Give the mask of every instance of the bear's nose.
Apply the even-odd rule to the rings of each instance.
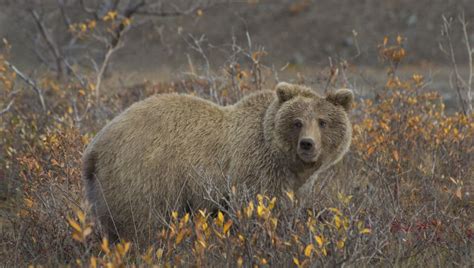
[[[305,151],[309,151],[313,149],[314,145],[314,141],[312,139],[308,138],[303,138],[302,140],[301,138],[299,145],[301,149]]]

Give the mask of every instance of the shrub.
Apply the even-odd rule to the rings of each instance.
[[[156,242],[148,248],[141,248],[132,241],[122,241],[114,245],[101,238],[82,201],[82,183],[80,179],[80,158],[84,146],[105,122],[133,101],[161,92],[186,92],[229,103],[240,97],[243,91],[260,90],[263,78],[254,79],[252,74],[266,75],[254,63],[224,68],[226,75],[213,79],[194,78],[166,84],[145,84],[142,89],[122,91],[104,97],[100,107],[91,101],[94,90],[73,81],[57,81],[49,75],[42,77],[40,85],[48,102],[47,110],[43,111],[36,93],[23,88],[7,66],[0,66],[0,78],[6,91],[0,102],[8,105],[13,91],[22,89],[14,95],[16,102],[9,112],[3,114],[0,128],[2,177],[7,190],[1,205],[0,257],[6,266],[36,264],[51,266],[65,265],[121,267],[126,265],[161,266],[187,265],[208,266],[272,266],[279,265],[304,267],[322,265],[443,265],[452,263],[469,265],[473,257],[474,226],[472,190],[474,135],[473,115],[446,112],[442,98],[435,92],[428,90],[422,76],[417,74],[405,79],[397,77],[397,68],[406,55],[402,40],[400,36],[391,46],[386,39],[379,48],[381,57],[389,66],[387,81],[376,97],[359,100],[354,113],[354,137],[351,151],[341,164],[321,175],[307,207],[302,206],[290,191],[282,200],[263,195],[249,196],[237,185],[229,185],[228,204],[215,213],[201,211],[180,215],[174,211],[168,226],[156,231]]]

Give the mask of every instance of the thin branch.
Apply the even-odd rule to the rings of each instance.
[[[84,12],[85,12],[92,15],[96,21],[97,19],[98,21],[99,17],[97,13],[96,13],[94,9],[87,7],[85,3],[84,4],[84,0],[79,0],[80,5]]]
[[[455,57],[455,54],[451,37],[451,21],[450,23],[444,15],[442,16],[443,22],[443,30],[446,36],[447,43],[449,47],[448,55],[450,58],[451,62],[454,72],[456,82],[456,86],[455,86],[458,97],[462,110],[465,115],[467,115],[467,111],[465,105],[462,94],[461,89],[462,86],[460,84],[462,80],[462,77],[460,76],[457,64]]]
[[[472,88],[473,74],[474,76],[473,69],[473,54],[474,52],[470,44],[469,35],[467,31],[467,24],[465,18],[464,11],[460,16],[459,18],[462,28],[464,40],[466,47],[466,48],[468,55],[468,61],[469,71],[467,87],[466,91],[468,104],[469,112],[473,112],[472,101]]]
[[[12,99],[4,109],[0,110],[0,115],[2,115],[7,112],[9,111],[12,106],[14,102],[14,99]]]
[[[69,27],[71,25],[71,21],[69,17],[66,12],[65,7],[64,0],[57,0],[57,3],[59,7],[61,15],[63,19],[66,26]]]
[[[96,94],[96,102],[99,103],[100,101],[100,89],[105,71],[109,63],[111,57],[114,52],[120,48],[118,47],[112,47],[110,48],[109,48],[104,58],[104,60],[99,70],[96,80],[96,84],[95,88]]]
[[[51,36],[49,35],[47,30],[43,22],[37,12],[33,10],[29,10],[36,23],[41,35],[50,49],[55,59],[58,73],[59,78],[63,75],[63,64],[62,66],[63,57],[60,50],[55,42]]]
[[[111,55],[121,48],[121,46],[123,35],[129,27],[122,22],[116,30],[115,30],[113,38],[108,45],[108,49],[104,57],[104,61],[103,61],[96,79],[96,84],[95,88],[96,94],[96,102],[100,104],[100,89],[105,71],[110,61]],[[145,5],[145,1],[143,0],[134,5],[130,4],[128,8],[122,13],[125,18],[131,19],[142,6]]]
[[[168,17],[173,17],[185,15],[184,13],[175,11],[168,12],[164,11],[155,11],[145,10],[141,10],[136,12],[137,15],[145,16],[149,16]]]
[[[147,16],[170,17],[174,17],[192,14],[193,13],[200,9],[204,10],[214,5],[209,5],[205,7],[202,7],[200,2],[198,1],[196,4],[186,10],[180,10],[176,5],[170,4],[173,6],[175,10],[174,11],[152,10],[152,6],[148,5],[143,9],[137,10],[136,14],[138,15]],[[161,3],[163,2],[158,2]]]
[[[46,111],[46,107],[42,92],[43,92],[43,90],[37,86],[35,82],[24,74],[13,65],[9,62],[5,60],[4,63],[13,71],[25,82],[30,86],[33,88],[33,89],[37,94],[39,98],[43,111]]]

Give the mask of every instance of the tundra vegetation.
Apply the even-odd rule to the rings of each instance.
[[[180,6],[159,1],[151,4],[146,1],[106,1],[96,6],[86,1],[56,1],[53,13],[39,5],[27,3],[23,15],[29,17],[36,27],[35,46],[44,68],[26,71],[15,65],[11,43],[3,38],[0,60],[0,258],[2,266],[55,266],[62,265],[96,267],[153,266],[235,266],[242,267],[343,265],[446,266],[471,266],[474,258],[474,124],[472,103],[473,62],[472,29],[463,13],[438,18],[442,31],[438,52],[445,55],[450,69],[449,89],[438,88],[422,65],[416,65],[409,73],[400,71],[413,54],[406,48],[410,40],[399,34],[382,35],[367,53],[378,61],[377,68],[384,70],[382,79],[371,81],[365,78],[363,69],[355,64],[360,53],[357,32],[353,32],[354,57],[331,58],[328,66],[309,74],[291,71],[293,63],[277,68],[272,62],[272,52],[255,45],[249,33],[232,39],[222,46],[215,46],[203,37],[187,36],[185,40],[190,51],[185,72],[162,82],[146,82],[132,87],[124,85],[112,86],[106,81],[117,80],[111,60],[121,48],[135,41],[126,39],[130,27],[139,27],[148,20],[160,20],[166,17],[201,17],[219,2],[197,1],[191,6]],[[321,94],[342,87],[355,89],[356,99],[352,112],[353,136],[351,149],[339,164],[320,175],[306,201],[310,206],[301,206],[294,192],[288,191],[281,197],[247,194],[237,185],[228,185],[228,201],[216,214],[202,209],[191,213],[172,211],[167,226],[155,231],[155,242],[147,248],[140,248],[139,244],[124,240],[114,244],[101,236],[83,198],[83,183],[81,179],[81,159],[84,148],[107,121],[134,102],[158,93],[175,92],[193,94],[223,105],[234,103],[247,94],[274,87],[283,75],[290,75],[292,82],[318,88]],[[313,5],[310,0],[287,6],[293,17]],[[212,60],[209,51],[226,51],[227,58],[218,65]],[[448,108],[442,95],[448,89],[457,102]],[[61,27],[52,27],[47,23],[54,15],[64,21]],[[248,5],[258,5],[258,1],[248,1]],[[68,45],[80,50],[72,53]]]

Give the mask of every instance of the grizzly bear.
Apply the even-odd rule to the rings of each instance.
[[[279,196],[285,191],[297,192],[304,184],[311,183],[310,176],[326,169],[341,159],[350,146],[352,131],[348,116],[353,100],[353,92],[347,89],[340,89],[323,97],[311,89],[298,85],[280,82],[275,91],[265,90],[248,95],[235,104],[224,107],[194,96],[174,94],[156,95],[134,104],[108,123],[96,136],[86,149],[83,158],[83,177],[87,199],[93,212],[110,238],[143,239],[154,235],[151,230],[166,223],[169,212],[203,209],[210,211],[217,205],[205,197],[210,182],[217,191],[225,191],[229,185],[243,185],[257,193],[264,193],[270,196]]]

